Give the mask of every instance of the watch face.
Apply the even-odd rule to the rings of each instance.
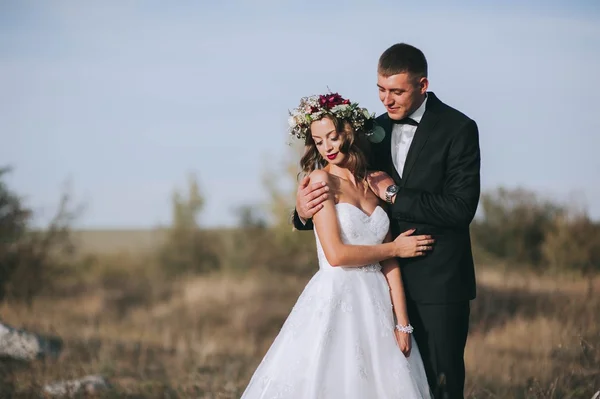
[[[399,191],[399,187],[396,185],[392,185],[388,187],[386,191],[391,195],[395,194]]]

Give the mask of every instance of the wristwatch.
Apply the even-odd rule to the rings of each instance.
[[[390,203],[391,205],[392,201],[392,197],[398,193],[399,191],[399,186],[393,184],[389,186],[388,186],[385,192],[385,198],[386,202]]]

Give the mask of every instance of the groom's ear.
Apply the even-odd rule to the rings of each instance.
[[[421,77],[418,82],[418,85],[420,93],[424,95],[427,91],[429,83],[427,77]]]

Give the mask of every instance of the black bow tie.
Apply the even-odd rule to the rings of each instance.
[[[392,123],[397,124],[406,124],[416,126],[420,125],[419,124],[419,123],[413,119],[412,119],[408,117],[398,120],[393,120],[392,118]]]

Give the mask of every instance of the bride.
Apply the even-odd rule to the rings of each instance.
[[[249,382],[242,399],[300,398],[304,399],[431,398],[419,351],[411,334],[413,330],[408,319],[400,269],[395,257],[423,256],[430,249],[433,241],[430,236],[411,236],[413,231],[405,232],[392,242],[389,230],[390,222],[383,204],[370,189],[366,180],[367,168],[366,159],[367,141],[377,139],[381,132],[368,111],[333,92],[323,95],[303,98],[290,117],[291,134],[305,141],[306,150],[301,162],[304,174],[309,175],[311,183],[327,184],[331,189],[323,207],[313,218],[319,264],[319,270],[308,283],[276,338]]]

